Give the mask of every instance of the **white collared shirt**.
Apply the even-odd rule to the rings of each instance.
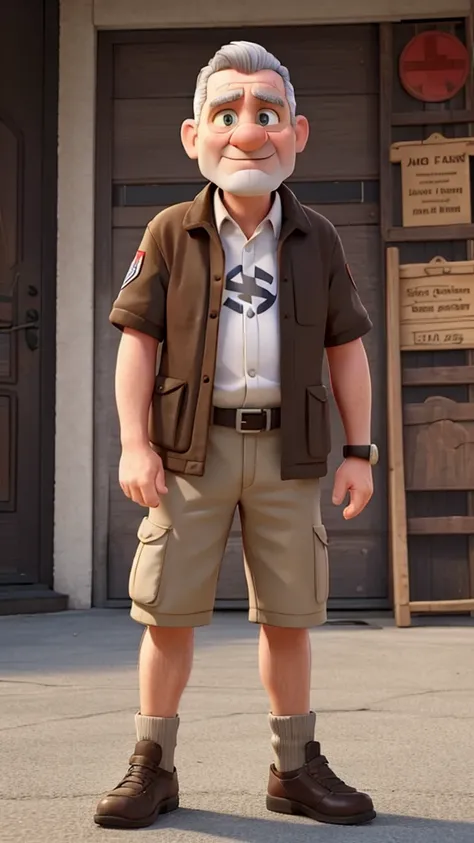
[[[268,408],[280,406],[280,331],[278,293],[279,288],[277,250],[282,220],[281,199],[276,192],[271,209],[249,240],[228,213],[217,190],[214,196],[214,211],[216,224],[225,254],[225,277],[220,319],[213,401],[215,407],[236,408]]]

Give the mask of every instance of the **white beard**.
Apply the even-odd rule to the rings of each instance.
[[[293,170],[293,165],[288,172],[283,172],[281,168],[270,174],[258,169],[239,170],[233,173],[222,173],[219,168],[203,166],[203,162],[199,162],[201,172],[204,177],[215,184],[224,191],[237,196],[255,196],[266,195],[276,190],[281,186],[282,182],[292,174]]]

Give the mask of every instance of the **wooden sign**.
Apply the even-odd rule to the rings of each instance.
[[[451,515],[450,510],[437,510],[424,518],[419,510],[407,517],[406,490],[413,494],[437,491],[468,491],[472,494],[474,479],[471,456],[474,443],[474,403],[457,402],[438,394],[403,406],[402,393],[403,386],[443,387],[452,383],[474,384],[474,366],[429,366],[426,360],[420,368],[402,368],[403,333],[408,329],[410,342],[418,326],[429,335],[429,323],[421,320],[434,317],[434,334],[444,339],[443,322],[452,311],[450,307],[456,305],[462,308],[459,320],[455,316],[448,330],[449,334],[460,333],[463,346],[474,345],[473,341],[464,342],[472,328],[472,311],[474,279],[474,261],[448,262],[438,257],[428,264],[400,265],[398,248],[387,248],[386,302],[387,314],[387,383],[389,518],[389,536],[395,615],[397,627],[410,627],[412,613],[474,612],[474,596],[443,599],[413,600],[410,594],[410,564],[409,539],[410,535],[433,536],[474,536],[474,515]],[[458,348],[460,343],[451,344],[430,339],[427,345],[423,340],[404,348]],[[416,301],[429,309],[420,313]],[[469,514],[474,502],[468,501]]]
[[[469,161],[469,155],[474,154],[474,138],[448,139],[436,133],[424,141],[395,143],[391,148],[391,163],[401,163],[402,175],[402,193],[403,227],[423,226],[432,226],[471,223],[471,207]]]
[[[441,257],[436,257],[428,264],[406,264],[400,266],[400,350],[474,348],[474,261],[450,262]]]

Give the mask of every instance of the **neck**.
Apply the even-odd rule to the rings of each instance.
[[[223,202],[227,210],[233,219],[239,226],[248,239],[254,234],[256,229],[269,212],[272,202],[271,194],[260,196],[240,196],[224,192],[223,195]]]

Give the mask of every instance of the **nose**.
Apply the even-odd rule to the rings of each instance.
[[[251,152],[260,149],[267,142],[268,136],[266,130],[261,126],[255,124],[247,123],[237,127],[232,134],[229,143],[245,152]]]

